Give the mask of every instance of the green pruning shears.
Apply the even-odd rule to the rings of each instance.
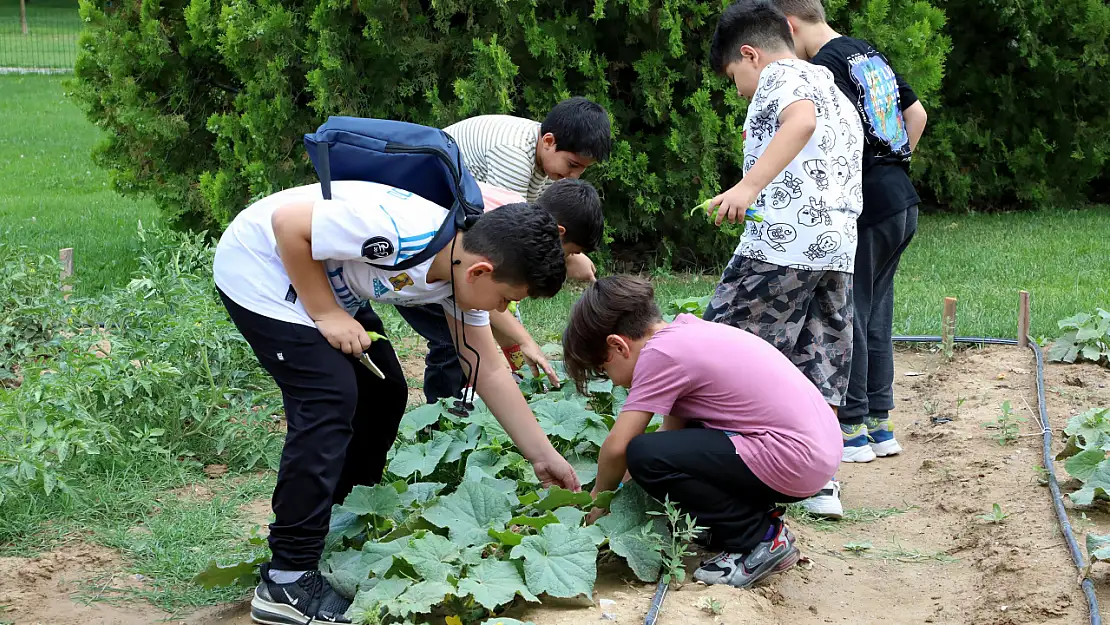
[[[745,218],[750,219],[758,223],[763,222],[763,217],[761,213],[756,212],[754,208],[748,208],[745,213]],[[710,200],[706,200],[693,209],[690,214],[691,216],[700,211],[704,213],[708,213]]]

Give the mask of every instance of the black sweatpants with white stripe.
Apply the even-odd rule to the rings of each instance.
[[[407,402],[407,384],[393,347],[387,340],[374,341],[368,354],[386,377],[379,378],[357,360],[332,347],[316,328],[277,320],[251,312],[232,301],[221,290],[220,295],[231,318],[253,350],[257,358],[282,391],[288,429],[272,501],[275,520],[270,526],[271,567],[284,570],[314,570],[318,567],[329,525],[332,505],[341,503],[356,485],[371,485],[380,481],[386,464],[386,454],[394,442]],[[385,334],[383,323],[368,305],[354,316],[366,330]]]

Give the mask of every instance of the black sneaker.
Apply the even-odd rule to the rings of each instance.
[[[266,625],[309,625],[315,623],[352,623],[345,615],[351,602],[338,594],[318,571],[308,571],[293,583],[279,584],[271,580],[269,573],[270,565],[266,563],[260,566],[262,580],[257,587],[251,603],[251,617],[254,622]]]

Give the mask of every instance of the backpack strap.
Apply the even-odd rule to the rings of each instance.
[[[323,148],[317,151],[317,170],[318,178],[320,182],[323,199],[328,200],[332,200],[331,185],[332,180],[331,175],[329,148],[329,144],[325,142],[319,147]]]

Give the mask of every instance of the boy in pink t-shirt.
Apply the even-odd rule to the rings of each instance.
[[[793,566],[800,556],[791,532],[784,525],[779,504],[801,501],[819,492],[834,474],[841,460],[842,441],[837,419],[819,390],[779,351],[759,337],[737,328],[682,314],[670,324],[662,321],[651,284],[637,277],[604,277],[587,289],[575,305],[562,341],[567,371],[582,391],[592,376],[605,375],[617,385],[629,388],[629,397],[601,449],[594,494],[615,489],[626,473],[660,502],[667,497],[708,529],[707,546],[721,552],[698,567],[694,578],[707,584],[727,584],[742,588]],[[665,415],[658,432],[644,434],[653,414]]]

